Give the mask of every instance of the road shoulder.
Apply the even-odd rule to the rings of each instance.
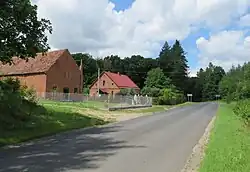
[[[216,116],[214,116],[210,122],[205,130],[204,134],[203,135],[193,149],[192,153],[188,159],[184,167],[181,171],[182,172],[198,172],[199,170],[200,165],[205,155],[205,151],[208,144],[211,132],[214,126],[214,121],[215,123]]]

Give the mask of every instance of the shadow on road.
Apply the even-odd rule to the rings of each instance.
[[[128,145],[124,140],[117,140],[113,138],[118,132],[122,131],[122,128],[118,126],[108,126],[106,127],[89,129],[87,130],[81,130],[70,132],[40,140],[34,143],[30,143],[22,145],[16,148],[12,148],[0,149],[0,172],[10,171],[17,172],[23,171],[40,172],[60,171],[69,170],[80,170],[98,168],[101,161],[105,161],[106,158],[115,154],[118,149],[139,148],[145,148],[144,146],[132,145]]]

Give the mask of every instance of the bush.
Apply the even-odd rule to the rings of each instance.
[[[127,96],[132,96],[136,94],[137,94],[135,90],[136,89],[127,88],[123,88],[125,89],[121,89],[119,93],[118,94],[118,95]]]
[[[183,93],[182,93],[175,89],[171,88],[167,88],[163,90],[162,91],[162,96],[159,97],[158,103],[161,105],[173,105],[183,103],[185,101]]]
[[[238,116],[242,118],[247,125],[250,121],[250,99],[245,99],[247,100],[242,100],[238,101],[235,107],[234,108],[234,113]]]
[[[161,89],[153,87],[153,88],[148,87],[144,87],[141,92],[141,93],[144,97],[146,95],[150,97],[157,97],[161,96]]]
[[[20,85],[20,81],[16,79],[8,78],[1,81],[0,82],[0,107],[1,111],[0,118],[0,127],[3,128],[12,129],[20,127],[25,124],[25,122],[29,120],[31,116],[33,110],[36,106],[36,98],[33,90],[27,88]]]

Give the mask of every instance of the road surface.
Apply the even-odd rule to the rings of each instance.
[[[0,172],[6,171],[11,172],[29,171],[32,172],[108,172],[179,172],[183,167],[193,148],[203,134],[207,125],[215,114],[218,106],[214,103],[202,103],[189,106],[176,108],[163,113],[149,116],[145,116],[138,118],[109,125],[102,127],[83,130],[79,130],[51,137],[17,147],[4,149],[0,149]]]

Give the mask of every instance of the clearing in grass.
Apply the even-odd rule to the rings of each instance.
[[[233,112],[233,105],[220,104],[218,114],[213,131],[212,132],[210,140],[206,151],[206,155],[202,163],[200,168],[200,172],[246,172],[250,171],[250,132],[249,128],[244,126],[242,120],[236,116]]]

